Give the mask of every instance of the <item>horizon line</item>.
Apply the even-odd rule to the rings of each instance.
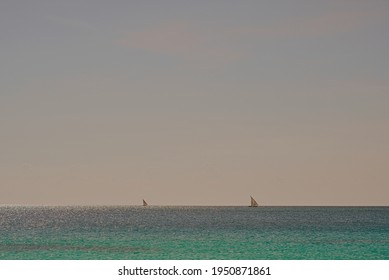
[[[169,204],[149,204],[148,206],[144,206],[141,204],[0,204],[0,207],[139,207],[143,208],[152,207],[249,207],[249,205],[191,205],[187,204],[183,205],[173,204],[175,205]],[[292,205],[281,205],[275,204],[273,205],[267,204],[265,205],[258,205],[257,209],[258,208],[265,207],[389,207],[389,205],[330,205],[298,205],[300,204]]]

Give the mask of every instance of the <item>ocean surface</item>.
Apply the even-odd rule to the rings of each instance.
[[[0,259],[143,259],[147,260],[158,259],[291,259],[299,260],[306,259],[362,259],[367,260],[380,259],[389,260],[389,207],[212,207],[40,207],[0,206]]]

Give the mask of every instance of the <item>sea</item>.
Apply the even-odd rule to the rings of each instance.
[[[99,260],[120,259],[163,260],[240,260],[344,260],[389,260],[389,207],[205,207],[176,206],[172,207],[158,206],[145,207],[137,206],[71,206],[67,207],[9,206],[0,206],[0,259],[13,260],[82,260],[86,259]]]

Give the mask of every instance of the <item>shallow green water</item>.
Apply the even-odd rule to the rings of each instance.
[[[5,207],[0,207],[0,259],[389,259],[389,207],[260,207],[256,208],[242,207],[63,207]]]

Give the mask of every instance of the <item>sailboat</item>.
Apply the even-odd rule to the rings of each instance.
[[[143,198],[143,205],[144,207],[148,206],[148,204]]]
[[[258,204],[255,199],[251,196],[250,195],[251,201],[251,205],[248,207],[258,207]]]

